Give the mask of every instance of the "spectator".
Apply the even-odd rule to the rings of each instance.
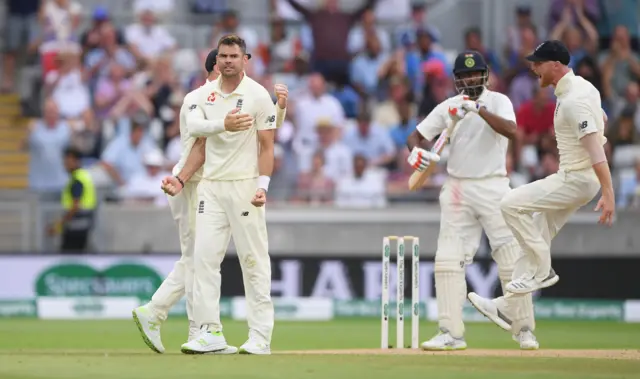
[[[118,41],[118,33],[115,27],[109,23],[103,23],[99,29],[100,39],[99,45],[87,53],[85,57],[85,66],[88,71],[88,75],[90,79],[91,87],[97,82],[98,78],[108,76],[109,72],[109,68],[112,63],[116,63],[123,67],[128,75],[136,69],[136,61],[133,55],[122,45]]]
[[[438,29],[426,22],[427,14],[426,4],[422,3],[413,3],[411,6],[411,16],[408,25],[404,24],[397,27],[395,34],[395,46],[403,46],[410,47],[416,44],[417,40],[417,35],[419,30],[425,30],[432,38],[433,42],[437,44],[440,38],[440,33]]]
[[[395,24],[402,23],[411,18],[411,0],[380,0],[376,3],[375,10],[375,19],[384,23]]]
[[[173,10],[174,6],[174,0],[134,0],[133,7],[133,11],[136,15],[144,11],[150,11],[154,13],[157,17],[164,18],[170,15]]]
[[[379,72],[384,63],[387,59],[386,55],[382,53],[380,42],[377,36],[373,34],[366,34],[366,45],[365,50],[357,55],[351,63],[350,78],[353,85],[362,98],[366,99],[369,94],[375,94],[378,89]]]
[[[254,51],[259,47],[259,39],[256,31],[249,27],[240,25],[238,13],[232,10],[228,10],[223,13],[221,21],[213,27],[210,47],[214,48],[218,46],[218,42],[224,35],[235,34],[241,37],[245,40],[248,53]]]
[[[81,44],[83,51],[85,54],[93,50],[101,47],[101,40],[103,39],[102,30],[103,26],[107,24],[112,25],[107,8],[99,4],[94,10],[93,15],[93,22],[91,26],[81,37]],[[116,41],[118,45],[122,45],[124,42],[124,37],[121,32],[114,27],[116,35]]]
[[[346,146],[353,152],[366,158],[370,166],[381,167],[385,167],[391,164],[395,160],[396,149],[390,136],[389,131],[371,123],[370,114],[365,110],[358,115],[357,125],[347,129],[343,140]]]
[[[351,29],[348,36],[347,43],[348,52],[354,56],[364,51],[367,47],[367,42],[375,36],[377,38],[379,46],[379,50],[385,53],[389,53],[391,49],[391,43],[389,35],[383,28],[376,26],[376,22],[374,12],[372,8],[367,8],[361,16],[360,23]]]
[[[270,43],[264,48],[268,51],[263,61],[268,62],[269,73],[280,72],[289,72],[293,70],[294,59],[300,52],[299,40],[292,34],[287,32],[285,24],[283,19],[275,19],[271,21],[271,28]]]
[[[548,30],[553,30],[557,24],[564,21],[577,26],[584,27],[582,17],[583,17],[592,25],[596,23],[600,17],[600,10],[598,0],[552,0],[549,10],[549,17]]]
[[[14,88],[14,82],[16,61],[18,52],[23,49],[22,46],[27,46],[37,40],[37,34],[38,26],[37,15],[40,4],[40,0],[7,0],[7,12],[5,42],[5,51],[3,55],[3,62],[2,66],[3,70],[2,81],[0,85],[0,92],[11,92]]]
[[[514,148],[516,158],[521,156],[522,145],[538,145],[542,136],[552,132],[554,125],[554,114],[556,105],[550,94],[550,88],[545,88],[535,87],[533,99],[523,103],[517,111],[516,118],[518,126],[516,142]]]
[[[639,5],[638,0],[617,0],[615,1],[599,1],[600,8],[602,12],[597,25],[600,38],[600,47],[604,49],[610,48],[611,38],[615,33],[616,26],[623,26],[629,31],[631,38],[630,44],[633,50],[637,52],[640,48],[638,29],[640,22],[638,9]]]
[[[152,62],[162,55],[170,54],[176,49],[176,42],[164,26],[157,23],[157,19],[155,13],[150,10],[143,10],[138,14],[139,22],[128,26],[125,31],[125,38],[130,50],[138,60],[145,60],[148,62]]]
[[[121,190],[120,195],[125,202],[149,202],[154,204],[155,206],[164,207],[168,205],[168,200],[166,195],[160,188],[158,184],[162,182],[163,178],[171,174],[164,170],[165,163],[162,153],[156,150],[151,150],[145,153],[142,161],[144,165],[145,169],[135,173]]]
[[[640,56],[631,50],[629,33],[625,26],[618,26],[615,29],[610,49],[601,53],[599,59],[601,67],[603,79],[603,95],[606,100],[611,101],[618,95],[622,95],[628,83],[640,79]]]
[[[617,148],[621,146],[634,145],[640,142],[638,138],[639,133],[637,126],[634,125],[634,120],[635,110],[632,106],[628,106],[622,110],[618,118],[614,120],[613,124],[607,131],[607,135],[608,141],[612,148],[612,152],[615,153]]]
[[[338,127],[332,124],[330,120],[326,119],[320,119],[317,125],[317,142],[309,149],[300,154],[300,172],[305,173],[310,171],[312,167],[312,158],[317,152],[321,153],[324,158],[324,174],[334,182],[343,177],[352,175],[353,164],[352,160],[353,154],[351,150],[340,140],[340,133],[343,126]]]
[[[60,51],[56,57],[56,68],[48,73],[45,77],[45,94],[52,97],[58,108],[60,116],[65,119],[74,121],[81,120],[87,128],[92,126],[92,121],[91,100],[88,85],[84,82],[80,64],[79,55],[72,51]]]
[[[326,0],[321,9],[311,11],[296,0],[287,0],[292,7],[301,14],[310,26],[313,38],[313,50],[311,59],[314,71],[320,72],[327,80],[332,81],[341,74],[348,73],[350,56],[347,47],[347,37],[351,29],[364,12],[375,4],[376,0],[368,0],[357,10],[353,14],[340,11],[337,0]]]
[[[40,20],[42,33],[41,38],[40,50],[43,70],[44,75],[54,68],[54,61],[58,52],[62,50],[80,49],[79,40],[79,27],[81,20],[81,15],[82,7],[78,2],[67,0],[44,0],[40,14]]]
[[[386,129],[389,129],[394,126],[399,124],[400,120],[400,116],[397,109],[397,104],[407,101],[410,97],[409,87],[406,78],[394,77],[389,84],[389,98],[376,106],[372,118],[374,123]]]
[[[505,49],[505,55],[507,59],[521,50],[522,44],[521,38],[523,29],[532,28],[536,29],[531,16],[531,9],[530,5],[522,4],[516,7],[516,21],[515,25],[509,26],[507,33],[508,39],[507,45]]]
[[[271,176],[272,180],[269,190],[269,201],[284,202],[291,200],[294,196],[294,193],[296,185],[296,177],[287,172],[287,168],[284,161],[285,159],[285,152],[282,146],[276,143],[274,146],[274,163],[273,172]]]
[[[491,50],[486,47],[483,43],[482,38],[482,33],[479,27],[473,27],[466,30],[464,35],[465,49],[468,50],[473,50],[477,51],[482,54],[485,60],[494,74],[501,75],[502,69],[499,57]]]
[[[152,141],[145,134],[145,127],[140,120],[134,120],[132,124],[129,136],[123,135],[117,137],[108,144],[102,154],[100,165],[110,177],[113,184],[117,186],[123,186],[135,176],[144,172],[143,159],[146,153],[157,148]]]
[[[625,91],[624,97],[618,97],[614,99],[611,109],[611,119],[615,120],[621,115],[624,110],[632,113],[633,123],[635,126],[636,131],[640,132],[640,87],[638,82],[629,82]]]
[[[400,120],[399,124],[391,129],[390,135],[397,150],[406,149],[407,137],[413,132],[417,126],[417,120],[413,114],[410,102],[406,101],[402,101],[397,104],[397,109]]]
[[[146,85],[144,92],[153,105],[154,113],[153,112],[154,117],[160,117],[160,113],[164,107],[168,106],[169,100],[171,96],[174,92],[180,91],[180,84],[176,75],[173,69],[171,57],[165,55],[158,58],[153,65],[153,73]]]
[[[296,144],[300,146],[310,146],[315,143],[316,137],[316,127],[320,119],[329,119],[332,125],[342,128],[344,125],[344,111],[338,100],[333,96],[326,92],[326,84],[323,77],[319,73],[314,73],[308,78],[309,95],[304,97],[292,104],[295,108],[294,123],[297,129]]]
[[[589,56],[585,56],[584,58],[578,61],[574,69],[575,73],[581,76],[586,80],[590,82],[600,92],[602,97],[602,77],[601,72],[596,62],[593,57]],[[606,108],[607,104],[603,102],[603,107]]]
[[[574,27],[570,10],[567,7],[563,13],[563,17],[559,23],[555,26],[550,35],[550,39],[558,40],[562,40],[569,50],[571,57],[569,67],[574,68],[578,61],[588,54],[595,52],[598,42],[598,35],[594,26],[587,18],[584,14],[582,8],[578,8],[577,12],[579,25]],[[582,31],[584,29],[584,38]]]
[[[539,180],[545,178],[550,175],[558,172],[559,168],[559,163],[558,156],[550,152],[546,152],[541,155],[540,166],[537,171],[532,180],[533,181]]]
[[[109,75],[98,79],[95,95],[95,103],[94,108],[96,112],[97,116],[101,120],[113,115],[111,112],[117,103],[129,95],[132,90],[132,85],[130,80],[126,78],[126,72],[124,67],[113,61],[109,67]]]
[[[351,84],[348,76],[344,75],[338,77],[331,95],[333,96],[338,100],[342,107],[346,118],[351,119],[355,119],[357,115],[359,106],[361,101],[361,95],[354,89],[355,85]],[[363,95],[368,96],[368,93]]]
[[[26,141],[30,159],[29,164],[29,189],[53,198],[58,199],[60,194],[68,179],[68,175],[65,169],[63,156],[65,150],[71,142],[71,130],[67,123],[60,119],[56,103],[51,99],[47,99],[44,104],[43,119],[36,120],[29,126],[29,134]]]
[[[333,198],[334,184],[333,180],[326,174],[326,165],[323,153],[319,151],[313,154],[310,171],[301,173],[298,179],[295,201],[305,202],[314,205],[332,202]]]
[[[335,205],[342,208],[381,208],[386,206],[385,176],[378,171],[373,170],[368,166],[368,162],[366,157],[362,155],[356,155],[353,159],[353,175],[343,177],[337,182],[335,192]]]

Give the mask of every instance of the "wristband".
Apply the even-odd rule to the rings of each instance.
[[[263,189],[266,191],[268,191],[268,189],[270,181],[270,177],[265,175],[262,175],[258,177],[258,187],[259,189]]]
[[[185,185],[182,179],[179,178],[178,175],[173,176],[176,178],[181,185],[183,189],[185,186]]]

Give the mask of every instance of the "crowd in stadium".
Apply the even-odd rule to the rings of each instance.
[[[26,43],[40,63],[42,80],[41,109],[25,144],[31,155],[30,187],[35,192],[58,193],[67,182],[67,175],[58,156],[70,144],[81,150],[100,187],[112,189],[110,196],[125,201],[151,201],[163,207],[167,201],[159,188],[160,178],[169,172],[181,153],[177,117],[184,95],[204,82],[203,58],[223,34],[234,33],[245,39],[252,56],[247,74],[271,89],[276,82],[288,85],[290,98],[287,120],[277,133],[276,168],[269,193],[270,200],[354,207],[383,207],[389,202],[434,199],[446,173],[443,164],[428,183],[422,197],[408,191],[407,180],[413,170],[407,165],[406,137],[438,103],[455,94],[451,71],[451,55],[441,43],[439,31],[427,22],[428,7],[405,0],[362,0],[360,8],[345,11],[333,0],[316,9],[309,0],[269,0],[272,13],[267,36],[243,21],[243,15],[230,9],[226,0],[202,0],[190,2],[195,13],[211,12],[213,21],[208,38],[209,45],[193,51],[185,51],[166,25],[178,0],[133,0],[136,22],[118,28],[106,7],[83,9],[83,2],[66,0],[8,0],[7,47],[3,60],[2,92],[16,88],[15,52]],[[553,131],[555,100],[552,88],[540,89],[524,58],[545,38],[562,40],[572,53],[571,68],[599,88],[608,118],[607,132],[609,161],[616,174],[617,201],[621,207],[640,206],[640,160],[636,160],[640,127],[640,66],[637,1],[552,0],[546,25],[535,25],[528,5],[519,5],[507,32],[508,44],[496,52],[484,46],[481,28],[470,28],[459,33],[466,47],[483,53],[491,68],[490,87],[511,97],[519,126],[518,138],[510,144],[507,166],[513,187],[550,175],[558,169],[558,158]],[[407,19],[392,26],[383,18]]]

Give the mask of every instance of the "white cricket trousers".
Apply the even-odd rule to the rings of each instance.
[[[186,308],[188,319],[193,322],[193,282],[194,266],[193,262],[195,238],[195,210],[197,198],[197,187],[198,183],[189,181],[178,195],[174,196],[167,195],[172,215],[178,229],[181,251],[181,258],[174,264],[174,268],[156,291],[151,299],[150,306],[158,318],[164,321],[167,317],[169,311],[186,293]]]
[[[551,242],[573,213],[593,199],[601,188],[596,175],[592,168],[576,171],[560,171],[545,178],[517,188],[509,192],[503,199],[501,203],[501,209],[507,224],[520,244],[524,253],[516,265],[513,279],[526,278],[535,278],[542,281],[549,275],[551,268]]]
[[[480,244],[483,228],[487,235],[492,249],[492,256],[498,267],[500,280],[503,287],[511,280],[513,269],[522,252],[500,213],[500,202],[504,195],[511,190],[508,177],[494,177],[479,179],[460,179],[450,176],[443,186],[439,198],[441,210],[440,229],[434,269],[439,321],[439,328],[448,330],[454,337],[461,338],[464,334],[464,326],[462,318],[462,309],[466,300],[467,290],[465,275],[465,266],[471,264]],[[494,300],[511,323],[515,333],[524,328],[534,330],[535,326],[531,293],[525,296],[508,298],[500,297]]]
[[[257,178],[232,181],[209,181],[203,179],[198,187],[198,199],[196,219],[196,236],[194,260],[195,267],[194,284],[194,317],[197,326],[208,325],[212,331],[222,331],[220,316],[220,299],[221,277],[220,270],[231,236],[233,237],[239,261],[242,269],[247,308],[247,318],[249,329],[249,336],[260,343],[270,344],[274,322],[274,310],[271,298],[271,271],[265,215],[265,207],[255,207],[250,202],[257,190]]]

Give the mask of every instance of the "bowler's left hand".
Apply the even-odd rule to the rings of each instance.
[[[260,188],[258,189],[257,189],[255,194],[251,201],[252,205],[256,207],[261,207],[265,205],[267,199],[265,190],[261,188]]]
[[[277,103],[280,108],[282,109],[286,109],[287,105],[288,95],[288,89],[286,85],[282,84],[276,84],[274,87],[275,94],[277,99]]]

